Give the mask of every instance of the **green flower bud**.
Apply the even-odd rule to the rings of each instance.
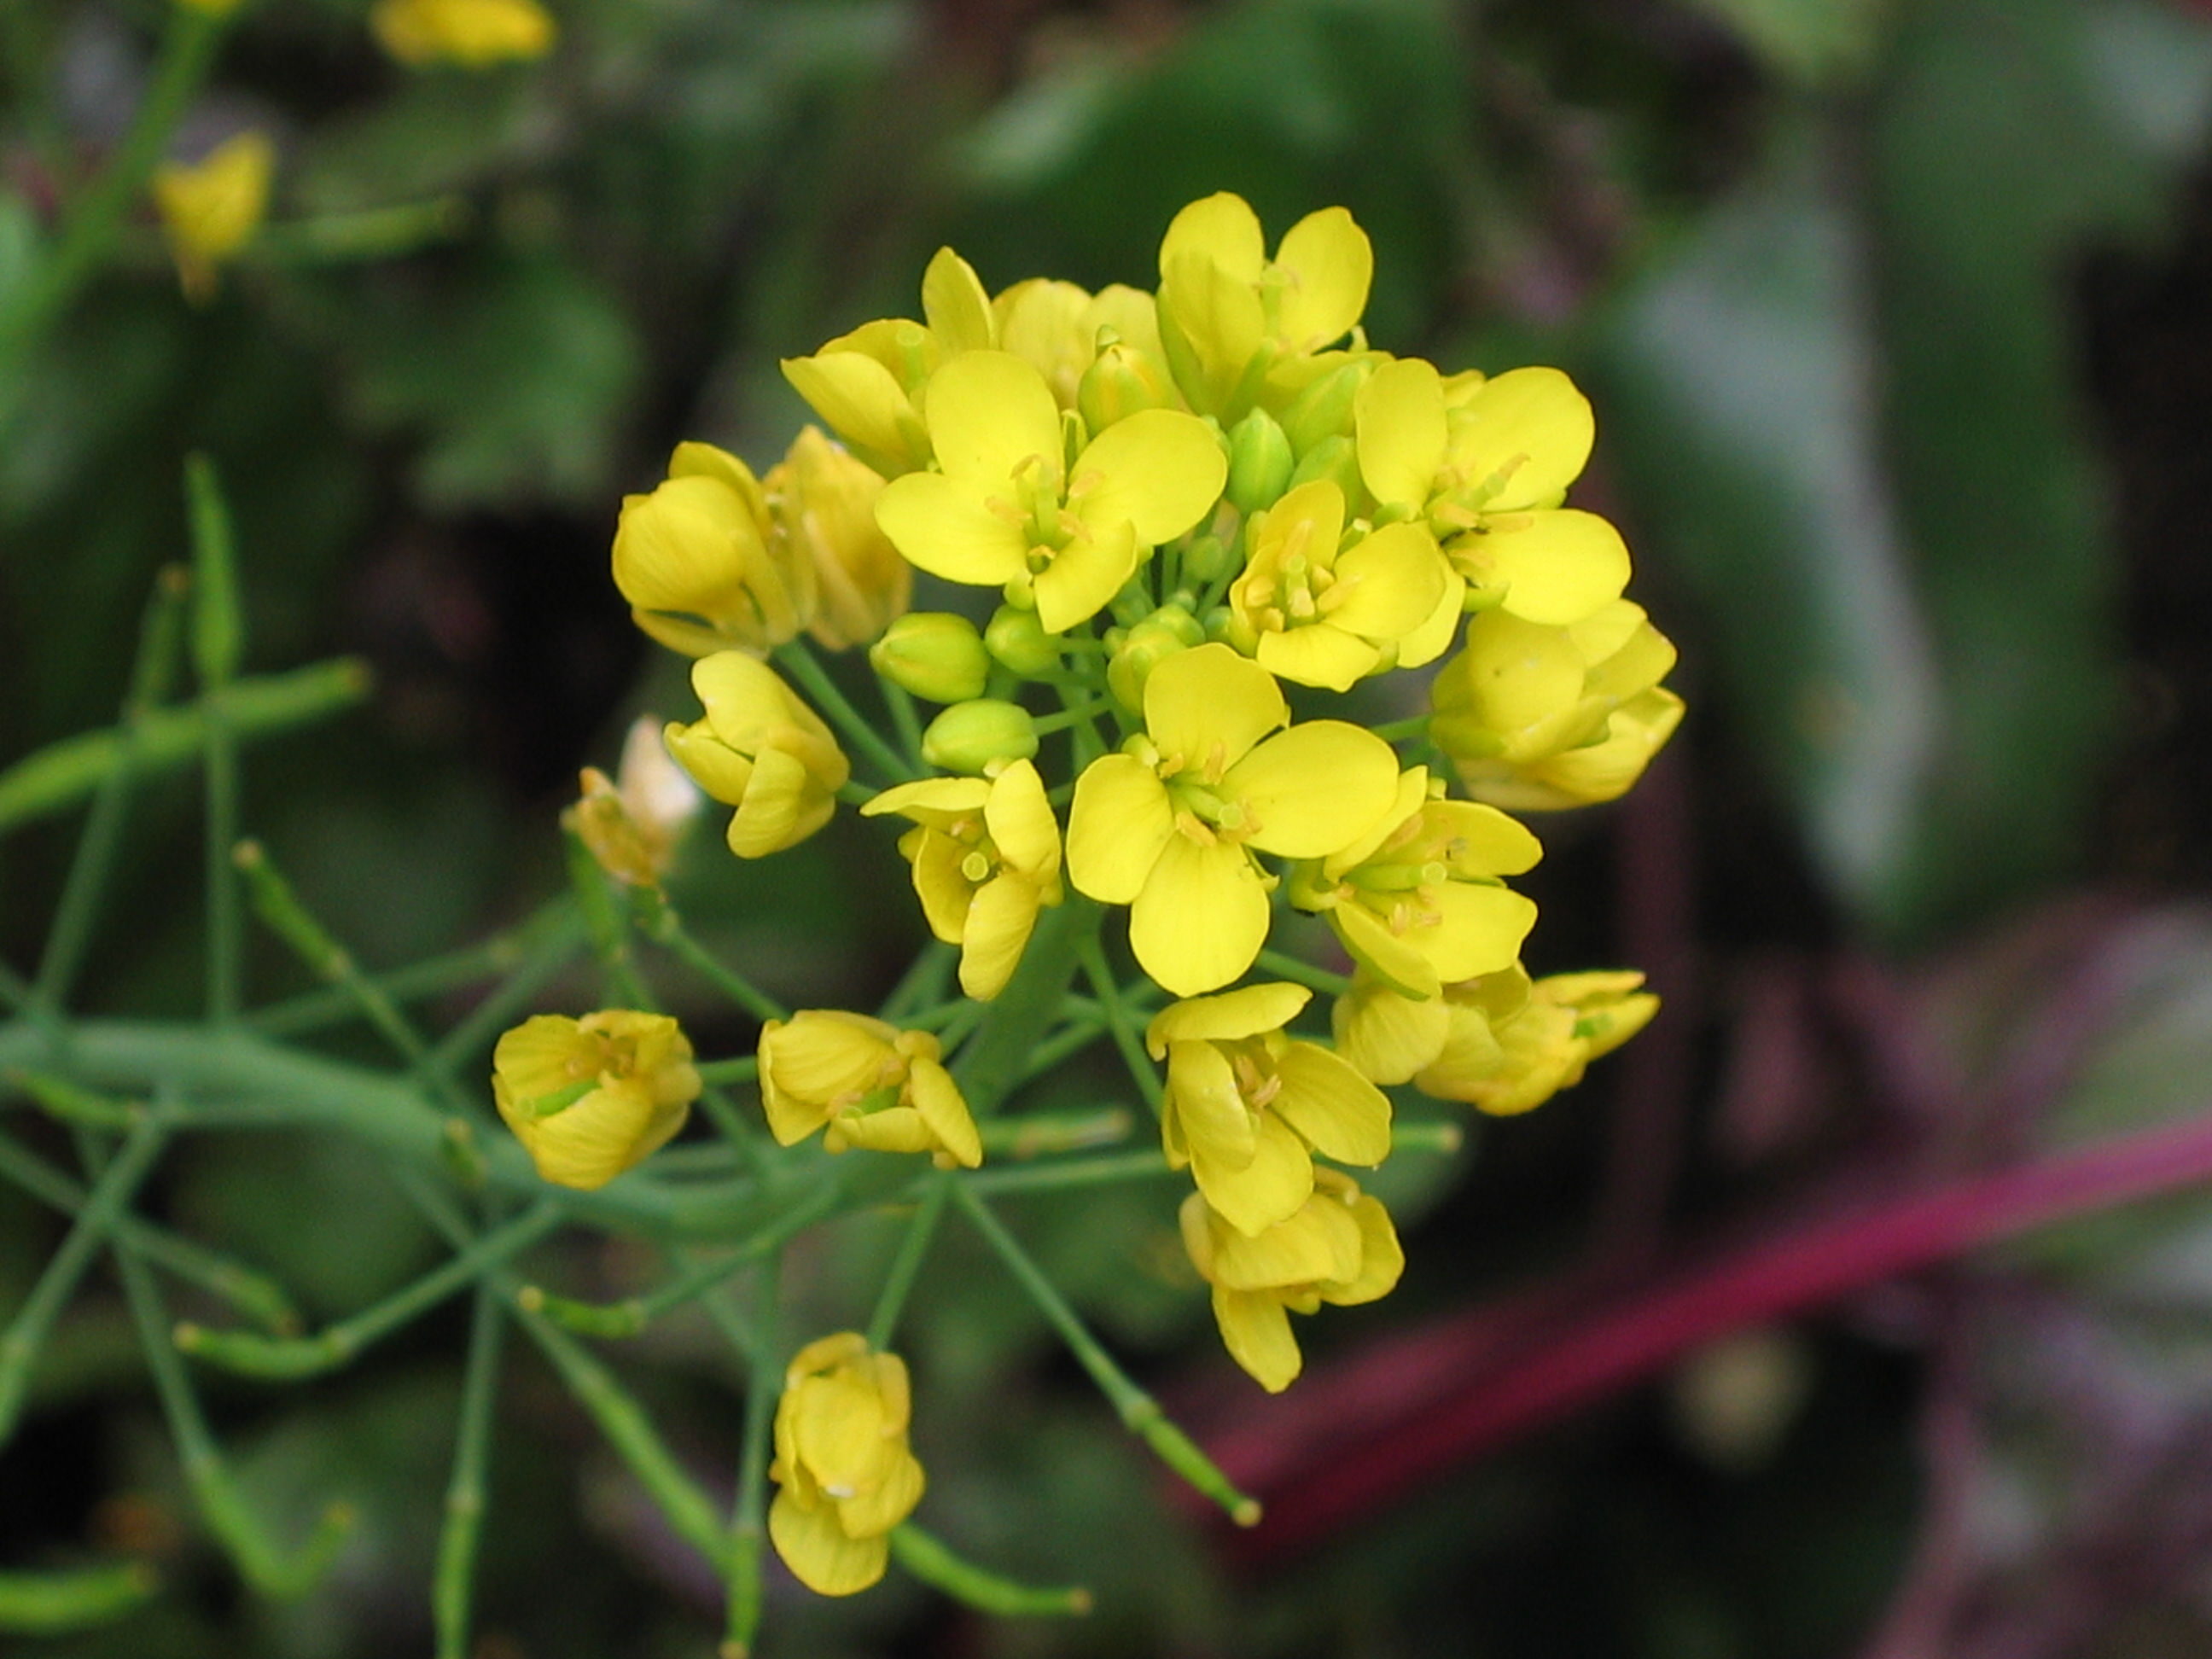
[[[1200,583],[1210,583],[1228,574],[1231,568],[1234,556],[1229,546],[1218,537],[1209,533],[1197,538],[1185,551],[1182,568],[1186,579]]]
[[[1145,410],[1180,407],[1174,384],[1165,365],[1147,352],[1123,343],[1105,345],[1083,375],[1078,389],[1077,406],[1090,433],[1094,436],[1124,417]]]
[[[1113,642],[1107,673],[1109,686],[1118,701],[1133,713],[1142,714],[1144,685],[1158,662],[1205,641],[1205,629],[1190,611],[1172,605],[1162,607],[1129,629],[1121,640]]]
[[[1366,497],[1353,439],[1338,434],[1324,439],[1304,454],[1290,481],[1290,489],[1322,478],[1335,483],[1343,494],[1348,510],[1354,512]]]
[[[1246,515],[1269,506],[1280,497],[1290,478],[1295,463],[1291,445],[1280,426],[1264,410],[1255,407],[1231,432],[1231,460],[1225,494],[1230,502]]]
[[[932,765],[956,772],[986,775],[1007,763],[1032,757],[1039,749],[1033,716],[1017,704],[994,699],[976,698],[948,708],[929,724],[923,735],[922,755]]]
[[[1333,437],[1350,437],[1353,433],[1355,401],[1358,392],[1374,372],[1374,363],[1363,358],[1349,362],[1309,385],[1293,401],[1283,416],[1282,427],[1296,454],[1303,459],[1319,444]]]
[[[939,703],[956,703],[978,696],[983,690],[991,664],[982,640],[971,621],[955,613],[915,612],[899,617],[868,650],[871,664],[881,677],[915,696]]]
[[[990,619],[982,638],[990,656],[1016,674],[1029,677],[1049,672],[1059,665],[1061,650],[1056,639],[1044,631],[1032,607],[1024,608],[1010,605],[1002,605]]]

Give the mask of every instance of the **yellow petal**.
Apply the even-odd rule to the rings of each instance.
[[[726,836],[732,851],[742,858],[761,858],[792,847],[819,830],[834,813],[834,800],[799,760],[779,749],[763,749],[757,757],[750,779]]]
[[[1251,966],[1267,937],[1270,915],[1268,893],[1244,850],[1224,843],[1206,848],[1176,833],[1165,842],[1131,909],[1130,941],[1138,962],[1156,981],[1176,996],[1193,996],[1229,984]]]
[[[1056,481],[1062,476],[1060,420],[1052,393],[1036,368],[1010,354],[992,350],[968,351],[945,363],[928,382],[926,416],[937,459],[945,477],[988,489],[1004,489],[1019,468],[1033,464],[1042,468],[1041,476]]]
[[[1048,633],[1059,633],[1083,623],[1105,606],[1134,572],[1146,550],[1138,539],[1133,526],[1122,520],[1097,527],[1091,537],[1072,539],[1033,580],[1038,623]]]
[[[913,1061],[908,1087],[911,1099],[936,1139],[963,1167],[975,1168],[981,1163],[982,1152],[979,1134],[968,1106],[957,1085],[939,1061],[919,1057]]]
[[[912,881],[933,935],[947,943],[963,944],[975,887],[967,878],[963,866],[970,848],[950,836],[924,829],[913,832],[916,838],[910,849],[903,837],[901,845],[912,857]]]
[[[1079,891],[1103,902],[1128,904],[1138,896],[1167,842],[1175,837],[1172,811],[1165,788],[1151,769],[1131,756],[1115,754],[1094,761],[1077,780],[1072,804],[1066,848],[1067,877]]]
[[[1594,441],[1595,429],[1590,405],[1565,374],[1553,368],[1526,368],[1491,378],[1452,414],[1450,457],[1469,483],[1478,484],[1502,472],[1506,477],[1504,488],[1484,504],[1488,511],[1507,511],[1553,501],[1583,471]]]
[[[1212,1159],[1196,1145],[1190,1148],[1193,1178],[1211,1206],[1237,1231],[1250,1237],[1296,1213],[1313,1191],[1314,1170],[1304,1141],[1272,1114],[1262,1114],[1255,1121],[1255,1153],[1249,1164],[1238,1169]]]
[[[836,1512],[842,1529],[854,1538],[881,1537],[903,1521],[913,1512],[924,1493],[926,1483],[921,1467],[911,1452],[901,1446],[888,1472],[869,1490],[852,1498],[836,1501]]]
[[[975,890],[964,919],[958,977],[963,994],[978,1001],[991,1000],[1003,990],[1024,951],[1040,908],[1038,890],[1034,883],[1019,876],[1001,874]]]
[[[1437,996],[1442,982],[1428,955],[1405,936],[1394,933],[1364,903],[1354,902],[1338,904],[1325,914],[1340,942],[1353,958],[1396,991],[1414,1000]]]
[[[1179,386],[1197,410],[1228,421],[1242,412],[1231,405],[1243,380],[1246,367],[1266,341],[1264,309],[1251,280],[1239,278],[1200,254],[1177,255],[1164,271],[1158,301],[1162,338]]]
[[[1068,507],[1096,531],[1125,520],[1134,526],[1138,540],[1148,546],[1157,545],[1188,531],[1213,507],[1227,479],[1227,457],[1206,425],[1194,416],[1170,410],[1146,410],[1121,419],[1093,440],[1078,459],[1067,479]]]
[[[909,449],[914,427],[914,409],[903,388],[887,368],[872,357],[855,351],[825,350],[813,356],[781,360],[784,376],[834,432],[858,448],[881,457],[899,457]]]
[[[848,1536],[837,1520],[835,1508],[827,1502],[815,1509],[805,1509],[787,1489],[778,1492],[769,1510],[768,1531],[780,1557],[796,1578],[820,1595],[847,1595],[869,1588],[883,1578],[890,1552],[887,1539],[883,1534],[856,1540]]]
[[[1212,1224],[1213,1284],[1232,1291],[1266,1291],[1331,1280],[1358,1271],[1361,1243],[1357,1223],[1346,1207],[1318,1194],[1294,1215],[1253,1237],[1247,1237],[1217,1219]]]
[[[1403,668],[1424,666],[1449,649],[1458,631],[1466,588],[1465,579],[1439,557],[1439,563],[1443,565],[1443,580],[1437,603],[1427,618],[1407,633],[1400,641],[1398,664]]]
[[[1278,1299],[1265,1292],[1235,1291],[1217,1288],[1212,1292],[1213,1310],[1224,1346],[1233,1359],[1270,1393],[1280,1393],[1296,1380],[1302,1368],[1302,1357],[1285,1310]]]
[[[962,352],[989,349],[996,343],[992,307],[984,288],[972,267],[949,247],[941,247],[926,268],[921,288],[925,319],[948,350]]]
[[[1293,683],[1342,692],[1382,665],[1385,658],[1376,646],[1329,622],[1261,633],[1255,648],[1255,661],[1270,673]]]
[[[1361,1234],[1360,1267],[1352,1279],[1321,1287],[1322,1298],[1337,1305],[1355,1305],[1377,1300],[1395,1288],[1404,1270],[1404,1253],[1387,1210],[1378,1200],[1361,1195],[1352,1205],[1352,1215]]]
[[[1145,683],[1144,701],[1147,732],[1164,758],[1180,757],[1182,769],[1198,771],[1217,763],[1224,770],[1237,764],[1264,735],[1287,722],[1289,708],[1271,675],[1225,645],[1215,641],[1171,655],[1158,665]]]
[[[1358,323],[1366,303],[1374,269],[1370,241],[1346,209],[1333,206],[1305,216],[1284,236],[1273,264],[1291,279],[1282,296],[1279,315],[1280,332],[1293,350],[1316,351],[1342,337]]]
[[[1425,526],[1401,522],[1377,530],[1338,557],[1335,568],[1337,585],[1329,596],[1337,601],[1327,612],[1328,621],[1337,627],[1374,641],[1395,643],[1431,618],[1445,589],[1447,567]]]
[[[1231,1062],[1216,1045],[1201,1040],[1174,1042],[1169,1050],[1169,1071],[1164,1110],[1173,1114],[1176,1135],[1182,1150],[1190,1158],[1204,1157],[1212,1167],[1233,1173],[1249,1169],[1257,1153],[1257,1122],[1237,1088]]]
[[[923,780],[896,786],[879,793],[859,809],[862,817],[874,817],[894,812],[905,813],[922,811],[949,817],[982,811],[992,793],[993,784],[985,779],[968,777],[945,777]]]
[[[1433,366],[1419,359],[1401,359],[1382,365],[1359,390],[1355,401],[1357,448],[1363,480],[1379,502],[1420,507],[1427,501],[1447,447],[1446,415],[1442,383]]]
[[[1042,783],[1032,763],[1025,759],[1009,764],[990,784],[984,808],[987,828],[1005,863],[1034,880],[1042,880],[1058,870],[1060,854],[1060,832]]]
[[[1310,1000],[1312,993],[1302,986],[1278,981],[1250,986],[1218,995],[1193,998],[1174,1003],[1153,1018],[1146,1031],[1147,1048],[1156,1060],[1163,1056],[1171,1042],[1212,1040],[1231,1041],[1279,1030],[1297,1016]]]
[[[1534,866],[1543,856],[1540,842],[1522,823],[1492,807],[1468,802],[1446,800],[1430,804],[1426,809],[1426,824],[1450,836],[1449,865],[1455,872],[1504,875],[1520,874]]]
[[[1159,255],[1160,273],[1164,276],[1171,262],[1181,256],[1195,253],[1221,267],[1225,274],[1247,284],[1259,282],[1266,263],[1263,231],[1256,215],[1242,198],[1225,191],[1192,203],[1176,213],[1164,237]]]
[[[1270,1107],[1317,1151],[1335,1161],[1370,1167],[1380,1164],[1389,1152],[1391,1110],[1388,1097],[1340,1057],[1311,1042],[1292,1041],[1277,1059],[1276,1068],[1284,1085]]]
[[[1565,625],[1583,619],[1619,598],[1632,572],[1629,555],[1615,527],[1600,516],[1571,508],[1492,518],[1478,544],[1496,580],[1504,586],[1502,609],[1533,622]]]
[[[1022,527],[990,510],[979,489],[939,473],[910,472],[889,483],[875,508],[878,526],[900,553],[916,567],[951,580],[981,586],[997,586],[1025,574],[1029,541]]]
[[[1382,984],[1362,981],[1338,1000],[1332,1011],[1332,1023],[1339,1054],[1369,1080],[1382,1085],[1403,1084],[1436,1060],[1447,1039],[1449,1025],[1449,1011],[1440,995],[1415,1000]]]
[[[1366,832],[1390,806],[1397,793],[1399,771],[1396,757],[1386,742],[1364,729],[1340,720],[1304,722],[1261,744],[1231,767],[1223,783],[1223,793],[1243,803],[1258,827],[1249,831],[1250,844],[1267,852],[1293,858],[1323,858]],[[1193,651],[1156,669],[1152,684],[1174,664],[1200,653]]]

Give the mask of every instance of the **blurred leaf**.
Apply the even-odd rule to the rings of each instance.
[[[1881,29],[1893,8],[1892,0],[1693,0],[1697,7],[1732,27],[1779,75],[1809,83],[1862,69],[1872,59]]]

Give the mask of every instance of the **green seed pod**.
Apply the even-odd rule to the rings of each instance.
[[[983,641],[990,656],[1005,667],[1025,678],[1048,672],[1058,666],[1061,657],[1060,643],[1042,628],[1033,607],[1023,608],[1006,604],[996,611],[985,629]]]
[[[1283,494],[1296,464],[1291,445],[1282,428],[1267,411],[1255,408],[1239,421],[1231,433],[1231,459],[1226,489],[1227,499],[1241,512],[1248,514],[1272,505]]]
[[[973,623],[955,613],[914,612],[898,617],[869,649],[869,661],[880,676],[914,695],[939,703],[956,703],[981,696],[990,668],[990,658]]]
[[[932,765],[952,771],[981,775],[1001,765],[1033,757],[1039,749],[1033,716],[1017,704],[994,699],[976,698],[949,707],[933,721],[923,733],[922,755]]]

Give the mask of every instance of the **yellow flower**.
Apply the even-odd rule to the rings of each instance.
[[[1397,665],[1416,666],[1440,654],[1456,613],[1456,603],[1445,615],[1446,632],[1422,653],[1405,654],[1401,643],[1437,613],[1446,598],[1447,568],[1426,526],[1409,522],[1385,526],[1343,546],[1346,503],[1339,486],[1325,479],[1306,483],[1282,496],[1260,522],[1245,572],[1231,586],[1228,641],[1274,675],[1299,684],[1344,692],[1360,678]]]
[[[1016,284],[992,301],[998,348],[1027,361],[1041,373],[1060,410],[1081,410],[1093,434],[1140,408],[1176,407],[1178,403],[1159,338],[1153,297],[1139,290],[1115,283],[1093,295],[1073,283],[1035,278]]]
[[[1496,971],[1511,964],[1536,917],[1533,902],[1504,888],[1498,878],[1531,869],[1542,855],[1540,844],[1525,828],[1494,807],[1442,799],[1443,785],[1417,766],[1401,775],[1394,806],[1364,837],[1326,858],[1301,866],[1292,878],[1291,899],[1302,908],[1322,911],[1354,959],[1410,997],[1433,997],[1445,983]]]
[[[617,782],[596,768],[585,767],[580,775],[581,798],[563,816],[605,873],[632,886],[658,886],[672,864],[683,832],[700,806],[701,791],[668,755],[659,722],[648,715],[634,723],[626,738]]]
[[[1061,415],[1042,375],[1031,364],[1004,351],[969,351],[941,368],[929,383],[926,423],[942,471],[909,473],[891,481],[878,506],[878,520],[901,552],[917,567],[948,580],[1030,594],[1044,630],[1055,634],[1090,618],[1114,596],[1158,544],[1189,529],[1213,507],[1226,476],[1226,459],[1206,424],[1189,414],[1155,408],[1133,414],[1098,434],[1066,466]]]
[[[1658,684],[1676,660],[1674,650],[1636,605],[1618,599],[1571,626],[1547,626],[1498,611],[1478,615],[1468,623],[1466,647],[1441,669],[1432,688],[1431,738],[1450,757],[1470,793],[1498,805],[1522,810],[1558,809],[1613,799],[1629,788],[1674,729],[1684,710],[1680,699]]]
[[[1087,767],[1074,787],[1067,842],[1068,878],[1079,891],[1105,902],[1131,904],[1131,948],[1147,973],[1176,995],[1193,995],[1231,982],[1251,966],[1268,933],[1272,879],[1261,872],[1255,854],[1320,859],[1352,842],[1374,826],[1396,798],[1397,762],[1389,745],[1371,732],[1341,721],[1312,720],[1269,738],[1289,720],[1288,704],[1264,668],[1213,642],[1169,656],[1153,667],[1143,687],[1146,732]]]
[[[994,778],[939,778],[902,785],[877,795],[862,808],[864,817],[897,812],[916,823],[898,844],[912,867],[912,880],[932,931],[939,940],[961,945],[960,982],[964,994],[981,1001],[998,996],[1021,958],[1040,908],[1061,902],[1060,834],[1035,766],[1024,758],[1006,767]]]
[[[680,1129],[702,1087],[689,1042],[672,1017],[611,1009],[588,1014],[580,1020],[550,1014],[533,1017],[502,1035],[495,1049],[493,1086],[499,1113],[531,1156],[541,1178],[584,1191],[599,1188],[663,1146]]]
[[[274,143],[266,133],[248,131],[226,141],[194,165],[169,164],[156,169],[151,186],[185,294],[197,304],[212,298],[217,285],[217,268],[245,246],[263,222],[276,160]]]
[[[996,328],[990,302],[975,270],[949,248],[942,248],[926,270],[921,290],[927,325],[903,319],[878,319],[827,343],[811,356],[782,360],[785,377],[854,454],[887,477],[926,466],[932,458],[930,433],[921,416],[923,394],[939,367],[961,353],[994,345]]]
[[[663,645],[696,657],[735,647],[761,654],[795,636],[814,617],[817,568],[803,554],[796,555],[775,530],[763,489],[742,459],[709,444],[680,443],[672,457],[667,479],[649,494],[624,497],[612,549],[613,577],[640,629]]]
[[[552,17],[534,0],[380,0],[370,14],[371,28],[386,51],[400,62],[413,66],[443,61],[473,69],[542,57],[552,50],[558,33]]]
[[[1395,1287],[1403,1270],[1403,1253],[1386,1208],[1339,1171],[1316,1170],[1314,1192],[1296,1212],[1252,1237],[1231,1227],[1199,1193],[1186,1198],[1180,1214],[1182,1236],[1193,1264],[1212,1288],[1212,1308],[1224,1345],[1233,1358],[1269,1392],[1281,1392],[1299,1375],[1303,1359],[1287,1315],[1314,1313],[1322,1303],[1350,1305],[1378,1300]]]
[[[872,641],[908,608],[913,572],[877,526],[873,512],[884,484],[879,475],[809,424],[791,447],[785,459],[763,480],[767,502],[793,565],[809,569],[819,602],[810,631],[825,647],[839,651]]]
[[[765,1025],[759,1045],[759,1078],[767,1122],[779,1144],[790,1146],[818,1129],[826,1129],[825,1146],[834,1153],[855,1146],[882,1152],[930,1152],[939,1167],[976,1167],[981,1161],[981,1141],[963,1097],[942,1063],[939,1040],[926,1031],[903,1031],[879,1019],[842,1011],[809,1010]]]
[[[774,1425],[775,1457],[769,1474],[779,1486],[768,1516],[769,1536],[786,1566],[807,1587],[826,1596],[854,1594],[878,1582],[886,1569],[889,1533],[910,1514],[924,1492],[924,1475],[907,1442],[912,1401],[907,1368],[896,1355],[871,1352],[865,1336],[849,1332],[819,1339],[802,1348],[789,1364]]]
[[[1372,246],[1346,210],[1338,206],[1306,216],[1284,236],[1273,261],[1266,258],[1263,232],[1257,216],[1242,198],[1224,191],[1185,206],[1169,226],[1159,252],[1158,328],[1169,362],[1192,408],[1232,425],[1264,394],[1283,402],[1329,365],[1316,355],[1354,330],[1364,311],[1372,276]]]
[[[1360,389],[1355,404],[1358,459],[1364,482],[1383,507],[1425,518],[1480,605],[1496,605],[1528,621],[1560,625],[1578,621],[1619,598],[1630,574],[1629,556],[1616,530],[1602,517],[1559,506],[1567,487],[1583,471],[1595,433],[1589,404],[1565,374],[1552,368],[1522,368],[1488,380],[1474,374],[1446,380],[1426,362],[1407,359],[1383,364]]]
[[[1389,1152],[1391,1110],[1388,1098],[1339,1056],[1313,1042],[1291,1038],[1280,1029],[1306,1005],[1311,993],[1293,984],[1267,983],[1171,1005],[1155,1017],[1146,1031],[1147,1050],[1169,1064],[1161,1115],[1164,1147],[1171,1167],[1189,1167],[1204,1200],[1237,1231],[1254,1237],[1297,1212],[1314,1190],[1313,1151],[1343,1163],[1376,1166]]]
[[[759,858],[793,845],[817,830],[832,815],[836,792],[849,779],[849,764],[822,720],[765,665],[741,652],[726,650],[694,664],[691,680],[705,709],[705,717],[688,727],[671,723],[663,733],[670,753],[709,797],[738,808],[726,833],[729,846],[739,857]]]

